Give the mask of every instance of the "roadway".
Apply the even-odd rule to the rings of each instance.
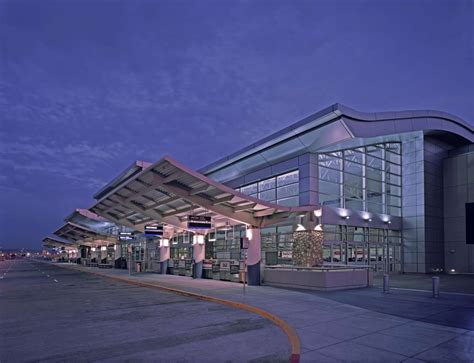
[[[48,362],[71,361],[170,361],[288,361],[290,347],[286,335],[268,320],[251,313],[205,301],[107,279],[101,277],[32,260],[9,260],[0,262],[0,362],[37,361]]]

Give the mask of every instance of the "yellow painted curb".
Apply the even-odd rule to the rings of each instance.
[[[173,288],[162,285],[138,281],[131,280],[127,278],[116,276],[102,274],[94,271],[85,271],[78,268],[78,271],[97,275],[103,277],[144,287],[155,288],[181,295],[195,298],[200,300],[212,302],[229,306],[253,313],[261,316],[269,320],[280,328],[287,336],[291,346],[291,352],[290,363],[298,363],[300,358],[301,347],[299,338],[294,329],[284,320],[260,308],[242,303],[210,296]],[[66,267],[68,266],[54,265],[61,267]]]

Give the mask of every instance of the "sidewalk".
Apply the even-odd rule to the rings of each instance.
[[[432,287],[432,276],[440,276],[440,287],[441,291],[446,292],[470,294],[474,294],[474,274],[436,274],[438,275],[430,274],[400,274],[394,273],[390,275],[390,285],[395,288],[400,288],[431,291]],[[373,277],[373,282],[375,286],[383,286],[383,274],[379,273]]]
[[[86,272],[92,272],[105,276],[116,276],[134,281],[140,281],[247,304],[260,308],[283,319],[297,331],[301,344],[301,361],[338,362],[342,361],[361,362],[400,362],[404,361],[417,362],[427,361],[446,362],[474,362],[474,330],[464,329],[417,321],[415,317],[411,319],[387,314],[348,304],[320,293],[312,293],[281,289],[265,286],[248,286],[244,296],[242,284],[221,281],[146,273],[129,275],[127,270],[104,270],[73,265],[56,265]],[[389,304],[398,303],[392,299],[396,293],[386,296],[376,289],[352,290],[364,296],[364,290],[369,293],[367,297],[377,298]],[[458,306],[468,309],[472,307],[471,302],[456,297]],[[423,298],[428,302],[430,297],[417,295],[412,298],[421,303],[418,309],[423,309]],[[336,294],[343,297],[345,292],[340,291]]]

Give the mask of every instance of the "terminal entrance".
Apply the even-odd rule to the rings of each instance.
[[[401,238],[400,231],[387,229],[348,226],[342,225],[326,225],[324,228],[324,245],[323,256],[325,263],[330,264],[365,265],[369,265],[374,272],[401,272]]]
[[[211,279],[237,282],[244,281],[240,273],[244,269],[245,257],[244,252],[241,248],[241,238],[245,237],[246,233],[246,227],[239,224],[235,226],[229,226],[222,229],[216,230],[208,234],[208,238],[206,244],[206,258],[204,266],[204,276]]]
[[[122,269],[128,269],[132,272],[158,272],[160,267],[159,262],[159,239],[152,239],[144,237],[139,237],[138,239],[132,242],[129,241],[125,242],[123,241],[115,246],[115,263],[114,261],[115,268]]]
[[[185,276],[192,276],[193,253],[192,240],[192,233],[187,232],[174,235],[170,242],[170,259],[168,262],[168,273],[176,275]]]

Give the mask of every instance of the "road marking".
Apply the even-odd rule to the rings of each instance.
[[[55,282],[60,282],[58,280],[54,279]]]
[[[47,277],[50,277],[50,275],[47,275]]]

